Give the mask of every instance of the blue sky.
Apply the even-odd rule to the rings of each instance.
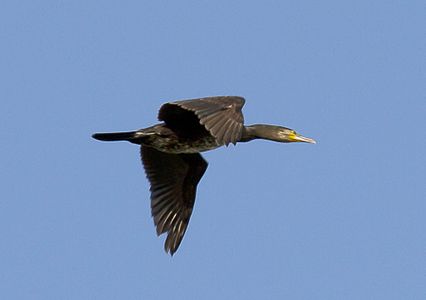
[[[0,212],[0,299],[404,299],[426,299],[426,184],[426,134],[426,38],[425,3],[421,1],[58,1],[2,1],[0,12],[1,183]],[[214,95],[240,95],[246,97],[245,123],[281,124],[317,140],[319,144],[279,144],[261,140],[204,153],[210,165],[199,185],[197,199],[190,225],[179,251],[172,258],[163,251],[163,238],[157,238],[149,210],[149,187],[139,160],[138,147],[127,143],[101,143],[89,138],[93,132],[138,129],[156,123],[157,109],[166,101]]]

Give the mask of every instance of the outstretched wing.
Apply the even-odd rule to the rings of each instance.
[[[171,154],[162,152],[146,146],[141,146],[141,151],[142,161],[149,181],[151,185],[151,208],[158,235],[167,232],[167,237],[165,243],[165,251],[173,255],[179,247],[185,233],[194,205],[197,185],[207,168],[207,163],[200,154]]]
[[[180,132],[192,132],[191,130],[199,132],[203,129],[207,129],[210,134],[215,137],[218,143],[227,145],[231,143],[235,144],[241,137],[243,130],[244,119],[241,111],[245,102],[244,98],[236,96],[218,96],[216,97],[210,97],[195,99],[178,101],[164,104],[160,109],[158,117],[160,121],[164,121],[168,126]],[[200,123],[204,128],[200,130]]]

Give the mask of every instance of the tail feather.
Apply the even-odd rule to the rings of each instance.
[[[96,133],[92,135],[93,138],[102,141],[121,141],[125,140],[126,141],[130,141],[135,138],[136,132],[137,131],[133,131],[129,132],[124,132],[104,133]]]

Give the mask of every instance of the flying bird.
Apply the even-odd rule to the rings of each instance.
[[[151,210],[158,235],[167,233],[164,247],[165,251],[173,255],[177,250],[185,234],[195,201],[197,185],[205,172],[208,164],[203,158],[200,152],[212,150],[221,146],[258,139],[262,139],[285,143],[296,142],[317,143],[313,139],[305,137],[286,127],[262,124],[244,126],[244,118],[241,110],[245,102],[244,98],[236,96],[217,96],[171,102],[163,104],[159,111],[158,118],[162,123],[146,128],[128,132],[98,133],[93,134],[93,138],[102,141],[127,141],[141,146],[141,158],[148,179],[150,183],[151,201]]]

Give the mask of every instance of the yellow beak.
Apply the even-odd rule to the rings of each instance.
[[[304,142],[309,143],[316,144],[316,142],[315,140],[311,138],[305,137],[296,133],[295,135],[291,135],[290,138],[292,141],[293,142]]]

